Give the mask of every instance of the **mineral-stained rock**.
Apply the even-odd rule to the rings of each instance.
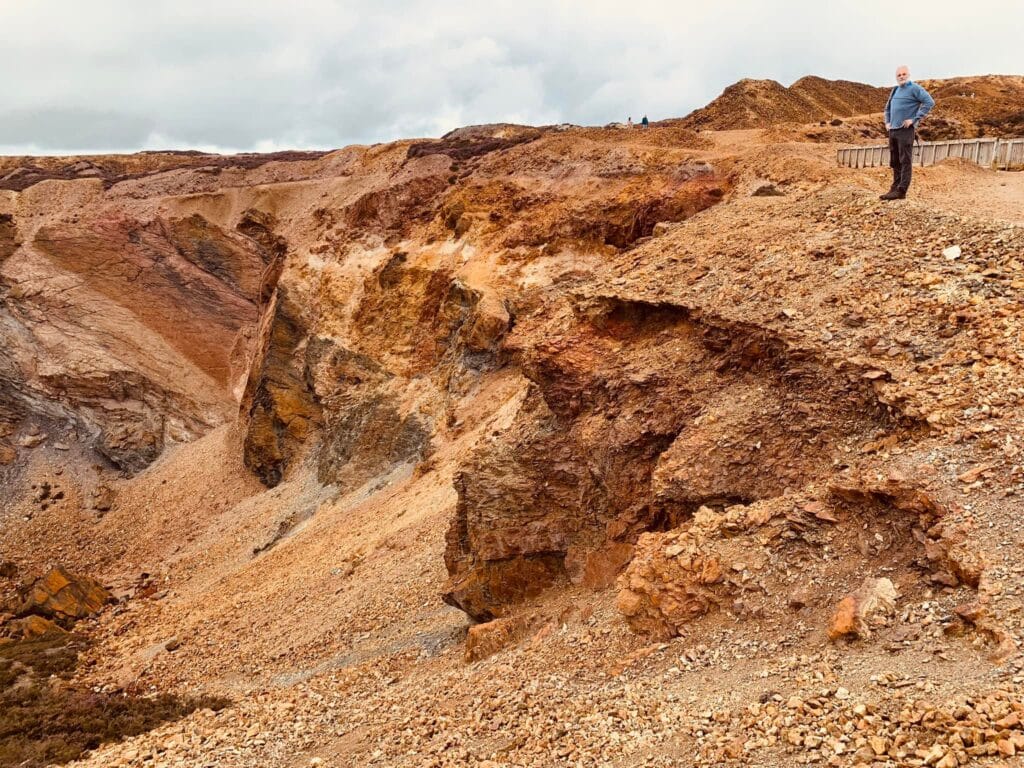
[[[963,527],[952,525],[942,519],[948,512],[947,506],[927,490],[901,476],[878,477],[866,476],[831,483],[829,488],[832,493],[841,498],[917,514],[916,536],[923,545],[924,559],[933,572],[932,580],[947,586],[955,586],[960,583],[977,589],[986,565],[984,558],[971,543],[968,533]]]
[[[570,548],[565,559],[566,570],[572,582],[593,589],[602,589],[613,585],[618,575],[632,559],[635,547],[627,542],[612,542],[593,550]]]
[[[15,461],[17,457],[17,451],[12,447],[6,444],[0,443],[0,465],[6,465]]]
[[[856,637],[860,634],[858,628],[859,623],[857,599],[853,596],[846,596],[839,603],[831,620],[829,630],[829,637],[834,640],[841,637],[850,636]]]
[[[74,575],[59,565],[49,571],[30,586],[18,610],[19,615],[32,614],[49,617],[60,622],[81,619],[99,612],[105,604],[112,600],[112,594],[93,578],[86,576]]]
[[[514,616],[501,618],[469,627],[466,638],[464,655],[467,662],[473,662],[482,660],[520,641],[527,633],[531,624],[531,616]]]
[[[807,468],[805,436],[792,416],[792,408],[774,392],[759,385],[746,383],[727,386],[710,395],[702,412],[700,428],[684,431],[660,457],[652,477],[652,488],[661,500],[683,505],[713,501],[745,501],[778,495],[787,487],[799,487],[806,479]],[[736,402],[743,402],[744,408],[736,408]]]
[[[684,528],[665,534],[644,534],[638,540],[636,554],[626,571],[619,579],[618,608],[635,631],[666,638],[676,635],[684,625],[729,602],[730,587],[724,583],[726,572],[730,565],[731,553],[722,549],[723,541],[717,537],[724,526],[746,528],[752,520],[746,507],[733,507],[723,514],[703,506],[695,514],[691,523]]]
[[[11,214],[4,213],[0,213],[0,267],[5,260],[14,253],[20,243],[19,243],[16,224],[14,218]]]
[[[240,409],[247,424],[244,445],[244,461],[266,485],[273,486],[280,482],[288,462],[320,421],[320,410],[306,381],[303,360],[294,353],[305,344],[308,328],[301,304],[288,288],[279,284],[261,320],[257,343]]]
[[[81,182],[50,182],[63,188],[59,195],[47,196],[42,188],[23,191],[22,204],[43,213],[42,224],[23,234],[27,242],[0,261],[0,420],[20,421],[27,418],[50,424],[74,425],[83,442],[121,469],[134,473],[148,465],[168,443],[192,439],[227,419],[233,413],[229,356],[236,333],[256,320],[256,293],[264,265],[255,243],[196,214],[183,218],[134,219],[117,205],[105,209],[101,183]],[[44,213],[59,199],[76,214],[57,218]],[[90,208],[90,213],[80,221],[76,212]]]
[[[988,616],[988,611],[984,604],[979,600],[976,600],[955,606],[954,613],[964,621],[971,624],[979,624]]]
[[[468,568],[454,578],[450,578],[443,598],[445,602],[461,609],[476,621],[489,621],[501,615],[506,608],[517,601],[538,595],[545,589],[565,578],[562,557],[539,554],[527,557],[519,557],[497,562],[489,562],[485,568]],[[453,529],[449,528],[449,538]]]
[[[866,639],[871,635],[872,625],[894,614],[897,595],[894,585],[888,578],[875,578],[867,577],[855,594],[846,596],[839,604],[830,624],[829,637],[834,640],[844,637],[850,637]]]
[[[845,392],[845,385],[764,330],[692,316],[687,308],[603,296],[517,325],[504,344],[532,384],[511,426],[475,449],[455,479],[459,498],[445,553],[452,584],[493,583],[494,578],[468,574],[494,567],[510,571],[510,559],[542,557],[562,564],[572,580],[605,584],[628,557],[629,547],[643,531],[681,523],[703,504],[719,506],[773,497],[831,472],[837,436],[814,414],[839,407],[846,428],[884,418],[872,394],[863,389]],[[506,601],[518,599],[508,585],[486,594]],[[622,559],[601,566],[594,552],[618,552]],[[498,615],[504,608],[496,604],[477,616]],[[478,612],[484,592],[475,592],[471,603]],[[833,391],[844,393],[837,403],[829,402]],[[451,588],[452,600],[467,590]]]
[[[65,634],[65,630],[54,622],[41,616],[35,615],[31,615],[10,621],[5,628],[9,635],[18,638],[29,640],[49,635],[60,634]]]
[[[497,366],[498,348],[512,321],[501,299],[490,290],[476,290],[454,276],[451,267],[396,250],[389,253],[368,273],[331,271],[321,282],[311,281],[300,267],[283,271],[273,298],[264,311],[241,410],[246,424],[245,461],[269,486],[277,482],[314,434],[320,437],[318,476],[321,482],[352,488],[403,463],[414,463],[428,456],[435,427],[446,420],[449,405],[483,373]]]

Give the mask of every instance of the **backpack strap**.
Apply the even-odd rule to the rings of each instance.
[[[889,106],[896,92],[898,86],[895,86],[890,93],[885,106],[883,110],[883,116],[885,111]]]

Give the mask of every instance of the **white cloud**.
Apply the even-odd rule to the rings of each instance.
[[[887,84],[897,63],[907,62],[916,77],[1020,72],[1018,31],[1024,27],[1024,6],[1015,0],[961,4],[866,0],[855,5],[804,1],[768,3],[745,0],[697,4],[648,0],[523,0],[492,3],[346,0],[308,0],[286,4],[269,0],[152,0],[142,3],[127,0],[10,2],[0,3],[0,144],[8,151],[130,150],[160,146],[243,149],[326,147],[440,133],[463,124],[503,121],[600,124],[646,113],[653,119],[682,115],[714,97],[740,77],[771,77],[787,84],[805,74]]]

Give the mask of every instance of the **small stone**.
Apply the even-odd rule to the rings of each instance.
[[[876,756],[881,756],[887,753],[888,747],[888,741],[883,737],[875,735],[869,738],[869,745]]]
[[[46,441],[48,435],[44,433],[39,434],[31,434],[23,436],[18,440],[18,444],[22,447],[27,448],[34,448]]]
[[[857,750],[854,755],[854,761],[857,763],[867,764],[873,761],[876,753],[868,746],[864,746]]]
[[[942,251],[943,257],[951,261],[959,259],[962,253],[961,246],[955,245],[947,248]]]
[[[986,609],[980,601],[973,601],[955,607],[954,612],[964,621],[971,624],[977,624],[987,613]]]
[[[115,491],[110,487],[102,483],[94,489],[91,495],[90,504],[91,508],[96,511],[103,512],[109,511],[112,507],[116,497]]]

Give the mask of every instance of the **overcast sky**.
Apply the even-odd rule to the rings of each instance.
[[[743,77],[775,79],[788,85],[806,73],[887,85],[897,64],[908,63],[915,79],[976,74],[1024,74],[1024,4],[1021,0],[829,3],[822,0],[785,2],[614,0],[485,2],[398,0],[172,0],[0,0],[0,154],[132,151],[159,148],[195,148],[230,151],[320,148],[441,134],[457,126],[491,122],[603,124],[615,120],[680,116],[716,97],[725,86]]]

